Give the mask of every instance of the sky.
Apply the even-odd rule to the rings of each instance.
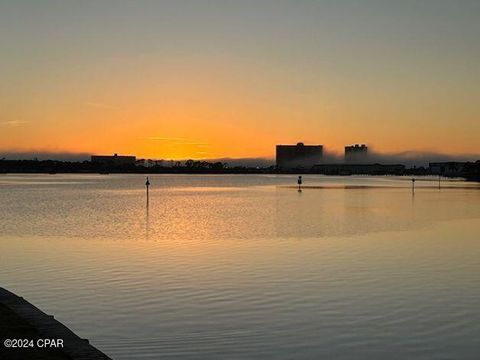
[[[164,1],[158,0],[86,0],[82,1],[46,0],[0,0],[0,153],[134,154],[138,157],[177,159],[274,157],[274,144],[296,143],[323,144],[328,151],[341,153],[346,144],[366,143],[378,153],[424,152],[456,155],[480,153],[480,0],[309,0]]]

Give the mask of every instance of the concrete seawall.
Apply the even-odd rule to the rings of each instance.
[[[24,299],[1,287],[0,288],[0,359],[44,359],[99,360],[106,360],[111,359],[93,346],[89,344],[88,340],[80,338],[69,329],[51,316],[46,314]],[[29,340],[28,343],[24,340],[22,344],[18,344],[14,347],[4,342],[13,339],[19,340],[23,339]],[[54,344],[45,344],[53,340]]]

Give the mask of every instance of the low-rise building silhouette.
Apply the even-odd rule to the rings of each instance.
[[[460,176],[463,174],[466,162],[433,162],[429,163],[429,172],[434,175],[451,176]]]
[[[368,162],[368,149],[367,145],[363,144],[355,144],[353,145],[345,146],[345,163],[350,164],[364,164]]]
[[[316,165],[311,169],[315,173],[327,175],[400,175],[404,174],[405,170],[405,165],[399,164],[319,164],[321,165]]]
[[[308,169],[322,162],[323,152],[323,145],[305,145],[301,142],[294,145],[276,145],[276,166],[281,169],[301,168]]]
[[[109,155],[92,155],[91,158],[91,162],[95,164],[100,164],[108,166],[131,165],[135,165],[136,161],[136,157],[134,156],[125,156],[119,155],[115,153],[113,156]]]

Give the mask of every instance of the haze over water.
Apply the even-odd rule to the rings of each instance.
[[[143,175],[0,175],[0,284],[28,300],[63,323],[115,359],[201,358],[234,359],[266,358],[285,359],[477,359],[480,352],[480,185],[446,180],[438,190],[438,180],[431,178],[418,179],[413,197],[409,178],[304,176],[305,189],[300,193],[295,190],[296,176],[260,175],[219,176],[171,175],[151,176],[150,205],[147,212]]]

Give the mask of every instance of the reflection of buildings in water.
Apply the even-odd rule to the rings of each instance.
[[[406,229],[416,226],[415,212],[412,208],[412,200],[408,193],[403,191],[393,191],[386,189],[334,189],[330,188],[318,189],[306,189],[300,194],[292,189],[278,187],[277,192],[275,215],[275,233],[277,237],[296,238],[360,235],[375,232]]]

